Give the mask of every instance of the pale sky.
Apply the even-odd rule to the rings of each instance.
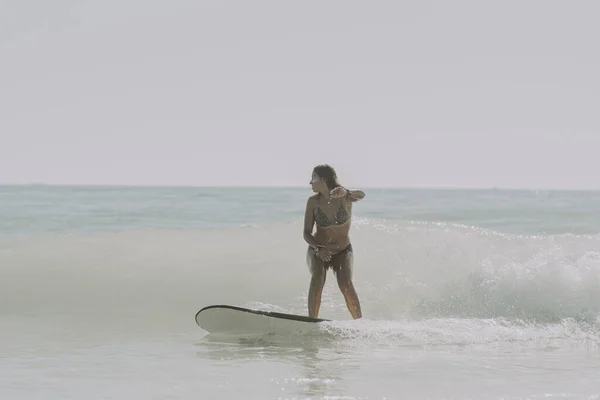
[[[600,3],[594,0],[313,1],[87,0],[0,0],[0,183],[211,185],[308,185],[313,165],[326,162],[336,166],[341,182],[348,186],[563,188],[600,189]]]

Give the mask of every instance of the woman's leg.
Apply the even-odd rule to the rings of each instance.
[[[311,278],[308,296],[308,312],[310,317],[318,318],[321,302],[322,293],[325,283],[327,270],[323,261],[318,258],[312,249],[309,249],[307,256],[308,263],[311,274]]]
[[[360,302],[352,281],[353,255],[352,247],[338,255],[341,257],[336,264],[334,270],[336,273],[338,286],[345,299],[347,307],[354,319],[357,319],[362,317]]]

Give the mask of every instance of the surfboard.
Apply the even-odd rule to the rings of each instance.
[[[230,334],[234,335],[243,334],[275,334],[282,335],[303,334],[318,329],[318,324],[323,322],[332,321],[328,319],[314,318],[300,315],[258,310],[235,306],[227,305],[210,305],[199,310],[195,316],[195,320],[198,326],[211,334]]]

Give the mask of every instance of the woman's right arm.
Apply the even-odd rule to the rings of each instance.
[[[304,219],[304,226],[303,235],[304,239],[309,245],[311,247],[315,250],[322,246],[318,244],[314,237],[312,233],[314,224],[314,200],[311,196],[307,201]]]

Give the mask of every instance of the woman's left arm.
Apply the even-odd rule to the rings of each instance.
[[[354,202],[362,200],[365,196],[365,194],[362,190],[354,189],[348,189],[341,186],[338,186],[331,191],[330,194],[332,197],[337,198],[345,197],[349,201]]]
[[[365,196],[365,195],[364,191],[356,189],[346,189],[346,196],[349,201],[353,201],[354,202],[362,200]]]

